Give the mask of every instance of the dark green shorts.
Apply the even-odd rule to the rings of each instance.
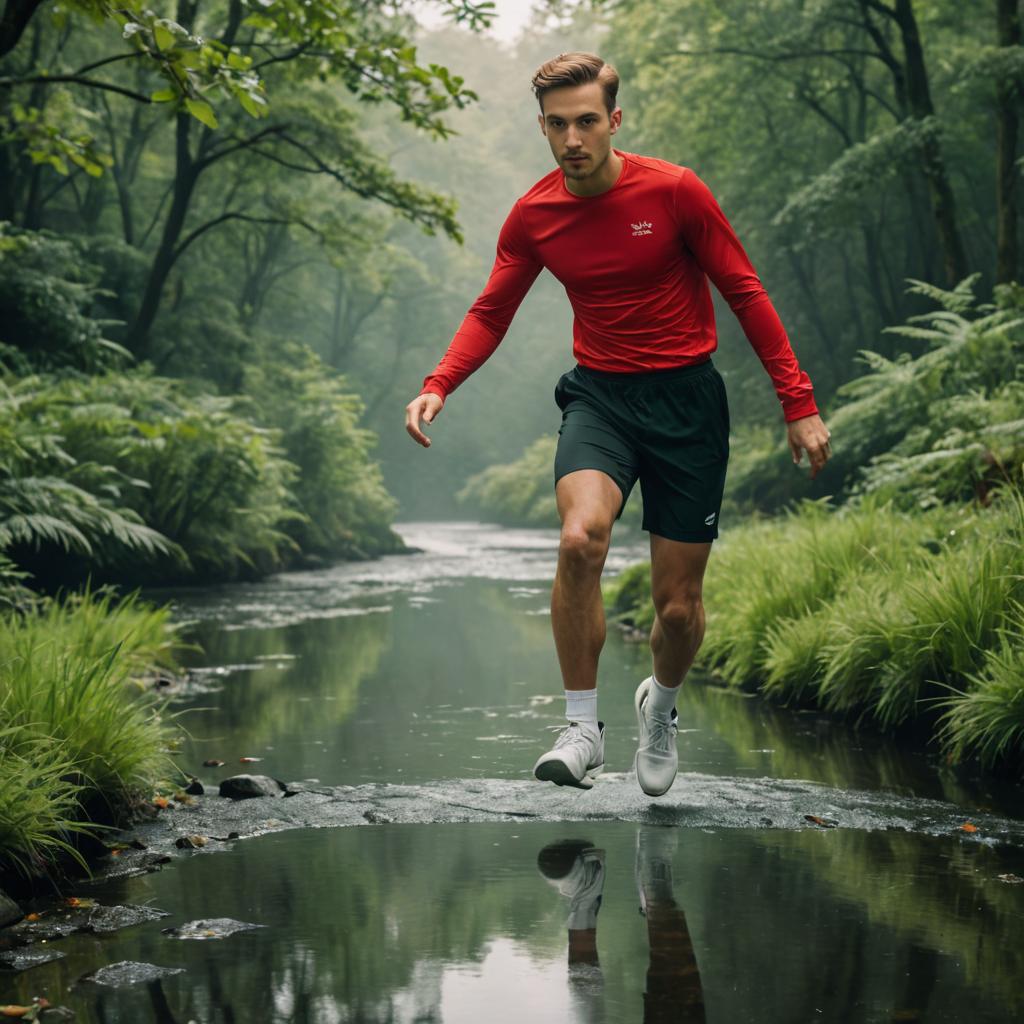
[[[643,529],[675,541],[708,542],[718,537],[718,524],[729,451],[729,416],[726,392],[721,375],[709,360],[701,364],[635,373],[613,373],[585,368],[579,364],[559,378],[553,397],[563,413],[554,465],[555,482],[568,473],[582,469],[600,469],[615,481],[623,495],[618,518],[638,478],[643,499]]]

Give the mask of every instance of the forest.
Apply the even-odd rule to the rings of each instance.
[[[923,730],[951,760],[1019,773],[1024,751],[1024,377],[1024,294],[1020,282],[1020,119],[1024,68],[1018,0],[965,4],[944,0],[604,0],[540,3],[513,46],[485,33],[493,5],[471,1],[181,0],[171,3],[5,0],[0,31],[0,781],[0,861],[25,868],[75,848],[91,819],[114,821],[169,774],[174,727],[150,700],[124,697],[127,681],[174,670],[180,639],[167,609],[140,598],[138,587],[218,584],[403,552],[396,521],[469,518],[515,526],[557,527],[550,468],[558,422],[553,383],[571,364],[571,312],[557,281],[540,278],[493,358],[448,399],[427,453],[411,443],[401,419],[489,272],[497,230],[515,199],[552,168],[528,81],[540,62],[566,49],[597,50],[620,71],[623,124],[616,146],[693,167],[714,191],[771,295],[833,435],[834,458],[815,481],[791,466],[775,393],[728,307],[719,303],[717,364],[727,383],[733,425],[722,539],[707,586],[708,637],[701,662],[724,682],[790,705],[816,707],[890,731]],[[647,565],[607,582],[608,615],[636,628],[651,625]],[[637,530],[639,493],[617,529]]]

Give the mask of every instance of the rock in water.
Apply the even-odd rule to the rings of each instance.
[[[196,919],[180,926],[162,929],[163,933],[179,939],[195,939],[199,940],[224,938],[236,932],[266,927],[265,925],[239,921],[229,918]]]
[[[220,781],[219,791],[220,795],[237,800],[258,797],[280,797],[285,795],[286,787],[276,780],[264,775],[239,774]]]
[[[10,924],[19,920],[24,916],[23,910],[0,889],[0,927]]]
[[[83,976],[81,980],[114,987],[151,981],[167,976],[184,972],[184,968],[170,968],[152,964],[132,961],[120,961]]]

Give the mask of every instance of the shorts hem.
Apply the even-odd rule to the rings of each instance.
[[[706,533],[694,531],[668,531],[643,524],[642,529],[650,533],[674,541],[688,543],[705,543],[715,541],[718,537],[718,531],[711,533]]]
[[[616,520],[620,519],[632,490],[632,485],[627,492],[618,480],[608,472],[606,466],[596,465],[575,465],[570,468],[558,473],[554,477],[554,486],[557,486],[558,481],[563,477],[571,473],[581,470],[593,470],[601,472],[611,480],[618,488],[622,497],[620,507],[616,516]]]

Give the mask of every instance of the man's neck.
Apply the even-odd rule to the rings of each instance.
[[[575,195],[582,197],[592,197],[608,191],[616,184],[622,170],[623,162],[622,158],[612,149],[600,170],[596,173],[582,180],[571,179],[565,176],[565,187]]]

